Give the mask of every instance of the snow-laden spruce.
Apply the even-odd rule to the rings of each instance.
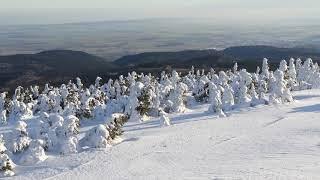
[[[0,93],[0,123],[2,124],[6,124],[7,122],[7,113],[5,105],[6,93]]]
[[[208,85],[210,86],[209,91],[210,91],[212,95],[211,96],[211,105],[209,106],[209,110],[207,111],[214,113],[220,117],[224,117],[226,116],[222,109],[221,94],[220,90],[218,89],[216,85],[212,83],[212,84]]]
[[[27,124],[23,121],[18,121],[15,128],[12,132],[11,139],[12,137],[11,145],[11,149],[13,153],[19,153],[23,151],[28,148],[29,145],[31,140],[28,136],[27,128]]]
[[[22,154],[20,161],[19,159],[19,164],[28,165],[29,165],[35,164],[41,162],[47,159],[47,155],[45,154],[44,145],[44,141],[42,140],[32,140],[30,143],[30,144],[26,151],[23,152],[23,156]]]
[[[105,148],[110,147],[109,138],[109,132],[106,127],[105,125],[100,124],[86,132],[85,136],[82,140],[82,144],[85,146],[91,147],[94,148]]]
[[[12,161],[10,157],[6,154],[7,149],[5,145],[4,138],[3,140],[3,135],[0,135],[0,177],[13,176],[15,173],[13,171],[15,167],[15,165]]]

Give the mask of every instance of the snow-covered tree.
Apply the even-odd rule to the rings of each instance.
[[[59,150],[60,154],[64,154],[77,153],[78,151],[78,138],[75,136],[71,136],[64,138],[60,143],[60,148]]]
[[[120,113],[116,113],[112,114],[111,118],[107,123],[106,127],[109,132],[109,134],[110,138],[108,139],[114,140],[118,138],[119,140],[119,135],[120,137],[123,133],[122,127],[128,120],[129,119],[127,115]]]
[[[31,140],[28,136],[27,129],[27,124],[23,121],[18,121],[15,128],[12,132],[12,143],[11,148],[13,153],[18,153],[24,151],[29,145]]]
[[[1,173],[0,177],[13,176],[14,174],[13,170],[15,167],[15,165],[10,158],[6,153],[7,149],[5,145],[5,143],[3,139],[3,135],[0,135],[0,175]]]
[[[262,69],[261,69],[262,71],[260,75],[261,79],[263,79],[267,81],[269,78],[269,70],[268,59],[264,58],[263,60]]]
[[[282,60],[280,61],[279,70],[282,71],[284,74],[286,72],[288,67],[287,68],[287,64],[286,60]]]
[[[66,85],[64,84],[62,84],[59,91],[60,91],[61,96],[61,100],[59,101],[63,102],[59,104],[63,106],[61,108],[63,109],[67,104],[68,103],[67,100],[69,93],[69,92]]]
[[[258,95],[255,88],[254,84],[252,83],[250,88],[249,90],[249,94],[251,98],[251,106],[255,106],[262,103],[262,102],[258,96]]]
[[[79,132],[79,128],[78,130],[79,124],[79,119],[74,116],[70,115],[72,116],[65,117],[62,125],[57,127],[55,130],[56,138],[60,140],[57,142],[58,150],[61,154],[65,154],[76,153],[78,150],[78,139],[77,135]]]
[[[158,111],[161,105],[161,101],[160,88],[159,86],[161,85],[156,82],[155,84],[154,91],[151,98],[152,98],[152,107],[153,111],[157,113],[156,115],[159,115],[159,112]]]
[[[212,87],[211,85],[209,90],[210,92],[211,105],[209,107],[208,112],[214,113],[220,117],[226,117],[226,116],[222,109],[221,94],[220,90],[213,84]]]
[[[6,110],[2,110],[1,112],[0,110],[0,123],[2,124],[6,124],[7,122],[7,117],[6,113],[7,115]]]
[[[153,92],[151,87],[149,86],[144,86],[144,87],[141,92],[140,96],[137,97],[138,101],[139,101],[139,105],[136,109],[142,117],[143,119],[147,119],[148,114],[151,108],[152,98]]]
[[[256,73],[258,76],[260,74],[260,70],[261,70],[259,66],[257,66],[255,74]]]
[[[171,122],[166,112],[164,112],[161,108],[159,111],[160,119],[159,118],[160,123],[160,126],[170,126],[171,124]]]
[[[292,57],[289,62],[288,75],[289,76],[288,81],[288,87],[293,90],[294,90],[298,89],[296,88],[297,84],[297,75],[296,68],[294,62],[295,61]]]
[[[222,107],[223,111],[227,111],[231,110],[234,104],[234,95],[233,95],[234,93],[232,89],[228,84],[225,88],[225,90],[222,96]]]
[[[278,69],[278,70],[275,71],[274,76],[276,81],[275,82],[273,88],[272,86],[272,90],[269,100],[270,98],[270,103],[276,103],[288,102],[292,102],[293,100],[292,96],[289,90],[287,89],[285,80],[284,79],[284,73]]]
[[[7,149],[5,145],[5,142],[3,138],[3,136],[1,133],[0,138],[0,154],[1,154],[5,153]]]
[[[7,109],[5,107],[6,103],[6,93],[4,92],[2,93],[0,93],[0,111],[3,111]]]
[[[299,89],[301,90],[310,89],[312,86],[311,81],[312,83],[311,78],[313,73],[312,70],[312,59],[308,58],[303,64],[299,69],[298,73],[297,78],[299,85]],[[298,67],[297,68],[298,70]]]
[[[32,112],[27,105],[23,102],[17,100],[13,100],[11,103],[11,107],[9,115],[9,121],[14,121],[12,122],[20,121],[23,117],[27,116],[31,116],[32,114]]]
[[[248,86],[251,85],[252,81],[251,74],[249,73],[244,69],[243,68],[240,72],[239,93],[238,97],[238,101],[237,102],[243,106],[249,105],[250,101],[251,101],[251,97],[248,93]]]
[[[50,127],[54,128],[62,126],[64,122],[64,118],[60,115],[56,113],[52,114],[49,115],[47,119],[46,116],[47,118],[47,114],[46,113],[42,113],[42,117],[47,120],[46,122],[48,123]]]
[[[236,62],[233,67],[233,72],[235,75],[238,71],[238,66],[237,62]]]
[[[13,176],[16,174],[13,171],[13,170],[15,167],[15,165],[7,154],[3,153],[1,153],[0,156],[0,168],[1,176],[4,177]]]
[[[62,109],[60,105],[61,105],[61,95],[59,93],[58,89],[54,89],[53,91],[49,91],[48,96],[49,100],[48,105],[49,103],[49,112],[58,113],[62,112]]]
[[[169,100],[172,102],[172,106],[170,108],[172,112],[180,112],[180,113],[185,111],[186,109],[184,101],[184,94],[188,89],[187,85],[181,82],[179,82],[174,90],[172,90],[169,96]]]
[[[193,94],[195,98],[198,102],[206,102],[208,101],[207,97],[208,99],[208,82],[207,82],[202,79],[200,79],[197,83],[196,81],[195,87],[193,89]]]
[[[30,86],[30,92],[32,93],[32,97],[33,99],[37,99],[39,96],[39,86],[35,85],[36,86]]]
[[[80,89],[84,88],[83,87],[83,85],[81,80],[78,76],[76,79],[77,88]]]
[[[110,141],[109,132],[104,124],[103,126],[100,124],[86,132],[85,137],[81,140],[83,145],[94,148],[105,148],[110,147],[109,139]]]
[[[98,76],[95,81],[95,86],[96,88],[100,88],[100,82],[102,79],[102,78]]]
[[[299,75],[300,73],[300,71],[302,67],[302,61],[299,57],[298,60],[297,58],[295,63],[296,69],[297,77],[301,75]]]
[[[139,83],[133,83],[130,88],[130,94],[128,98],[129,98],[126,108],[126,114],[130,117],[130,121],[141,121],[142,119],[142,118],[138,110],[136,109],[139,107],[140,103],[138,99],[139,96],[144,86],[142,83],[138,82]]]
[[[36,163],[41,162],[47,159],[47,154],[46,156],[45,151],[43,147],[44,146],[44,142],[45,141],[37,139],[39,140],[33,140],[31,141],[29,146],[27,150],[23,152],[23,154],[20,159],[19,162],[21,164],[27,165],[31,165]]]
[[[228,85],[229,78],[225,72],[224,71],[220,71],[219,74],[219,81],[220,81],[219,85],[221,85],[222,87],[226,87],[224,86]]]

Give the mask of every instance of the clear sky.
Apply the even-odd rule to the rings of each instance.
[[[60,23],[90,21],[113,20],[140,19],[151,18],[214,18],[224,20],[237,20],[264,21],[270,21],[280,19],[300,20],[303,19],[316,19],[320,17],[320,0],[0,0],[0,24],[11,24]]]

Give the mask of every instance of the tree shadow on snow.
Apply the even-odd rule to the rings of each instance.
[[[293,108],[293,111],[289,112],[291,113],[306,112],[319,112],[320,114],[320,104],[315,104],[313,105],[312,105],[300,107]]]
[[[192,114],[182,114],[176,117],[171,118],[171,123],[174,124],[179,124],[183,123],[196,121],[207,120],[208,118],[212,118],[217,117],[213,114],[209,113],[205,111],[205,112],[196,113]]]
[[[127,142],[138,141],[140,139],[137,137],[133,137],[131,138],[125,139],[121,142]]]
[[[217,116],[213,114],[206,112],[202,112],[198,113],[195,113],[191,114],[187,113],[185,114],[181,114],[178,116],[174,117],[170,117],[172,126],[173,125],[178,124],[181,124],[191,122],[204,120],[208,120],[208,118],[216,118]],[[125,125],[126,128],[129,128],[124,131],[130,132],[131,131],[135,131],[149,129],[162,127],[160,125],[159,118],[153,120],[135,124]]]
[[[320,97],[320,95],[296,95],[298,96],[294,96],[294,99],[298,100],[302,100],[307,99]]]

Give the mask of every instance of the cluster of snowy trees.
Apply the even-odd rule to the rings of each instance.
[[[192,69],[186,75],[173,71],[169,74],[162,72],[159,78],[151,75],[139,74],[132,72],[125,77],[121,75],[117,80],[109,79],[106,83],[102,83],[102,79],[98,76],[95,83],[87,87],[83,85],[80,78],[58,87],[53,87],[48,84],[42,90],[37,86],[32,86],[28,88],[18,87],[15,91],[13,96],[9,97],[7,93],[0,93],[0,120],[2,124],[14,124],[15,128],[6,138],[0,137],[0,164],[3,175],[12,175],[15,164],[11,159],[15,154],[19,154],[20,159],[13,159],[16,164],[32,164],[47,159],[47,152],[64,154],[75,153],[87,147],[94,148],[107,148],[123,133],[122,126],[128,121],[144,121],[152,117],[160,117],[160,123],[164,126],[170,126],[170,120],[167,114],[175,112],[179,113],[183,112],[189,107],[196,103],[210,103],[208,112],[224,118],[227,112],[237,108],[253,106],[261,104],[277,104],[294,101],[290,91],[320,87],[320,74],[318,65],[310,59],[304,61],[291,59],[288,64],[284,59],[280,63],[279,68],[274,72],[269,70],[268,60],[264,58],[262,66],[257,68],[256,72],[250,73],[243,69],[239,70],[236,62],[232,70],[216,72],[212,69],[208,72]],[[95,127],[86,132],[81,140],[78,135],[81,122],[86,120],[93,120],[100,123]]]

